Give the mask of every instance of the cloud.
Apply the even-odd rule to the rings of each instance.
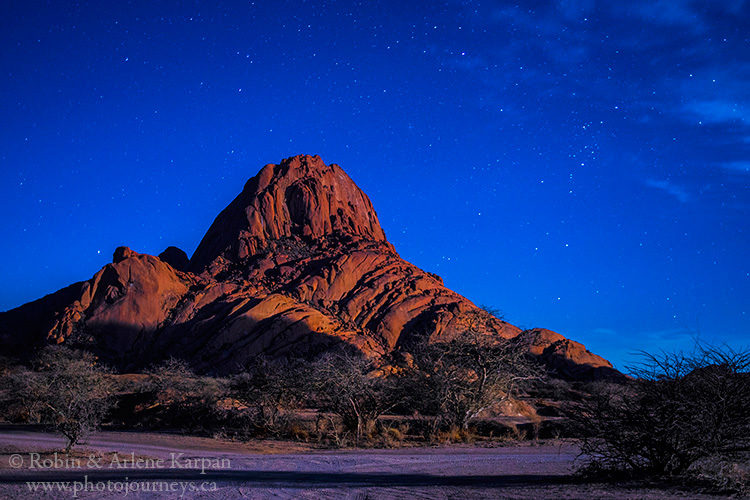
[[[455,56],[448,63],[481,86],[476,104],[488,110],[502,110],[504,118],[512,115],[515,121],[548,119],[552,109],[560,116],[564,110],[573,109],[573,115],[595,109],[607,118],[605,110],[619,109],[617,115],[638,122],[658,136],[680,141],[700,135],[709,139],[705,142],[691,144],[696,154],[679,159],[684,171],[692,169],[697,173],[713,168],[714,175],[721,172],[747,173],[746,165],[738,163],[750,142],[750,59],[740,28],[750,9],[750,0],[717,0],[710,2],[691,0],[634,0],[627,2],[606,2],[602,0],[557,0],[524,4],[507,0],[489,0],[480,6],[461,4],[472,23],[472,40],[465,55],[458,56],[457,47],[443,47],[443,52]],[[661,190],[683,203],[693,200],[697,191],[651,178],[645,185]],[[636,176],[641,179],[661,175],[645,172]]]
[[[750,114],[745,110],[741,104],[735,101],[719,100],[710,100],[706,101],[693,101],[686,104],[684,110],[697,116],[707,123],[723,123],[735,121],[739,121],[746,122],[750,121]]]
[[[698,34],[710,28],[712,14],[719,13],[723,16],[740,16],[746,0],[721,0],[709,2],[698,2],[694,0],[634,0],[620,5],[612,5],[612,10],[620,10],[623,14],[637,17],[650,24],[686,29]]]
[[[664,191],[666,193],[676,198],[680,203],[686,203],[691,200],[691,196],[683,187],[673,184],[666,180],[660,180],[648,179],[643,183],[647,186]]]
[[[684,123],[709,125],[721,131],[721,140],[728,144],[733,144],[733,148],[721,152],[736,154],[746,149],[743,145],[750,142],[750,94],[746,91],[750,85],[750,60],[730,47],[712,52],[704,46],[704,53],[696,52],[693,57],[704,63],[692,69],[691,77],[684,79],[679,87],[679,93],[682,104],[675,108]],[[716,163],[733,161],[735,158],[720,158],[713,158]],[[712,54],[714,60],[708,60]]]
[[[667,329],[644,332],[641,333],[644,338],[667,340],[677,340],[696,339],[696,332],[684,327],[676,327]]]
[[[595,0],[556,0],[556,7],[561,14],[568,19],[580,19],[590,14],[594,9],[596,4]]]
[[[698,31],[704,30],[702,18],[693,9],[690,0],[658,0],[644,2],[635,7],[636,12],[646,21],[656,24],[677,25],[686,26]]]
[[[681,327],[676,327],[659,330],[643,331],[639,332],[639,334],[643,339],[659,340],[680,340],[695,337],[695,332],[687,328]],[[596,328],[591,332],[606,335],[618,336],[623,337],[616,330],[608,328]]]
[[[557,6],[563,12],[563,19],[552,9],[527,10],[517,6],[499,8],[492,12],[490,19],[507,30],[511,35],[509,40],[497,53],[498,59],[513,60],[545,58],[549,63],[564,68],[587,61],[592,43],[591,35],[585,32],[582,26],[575,23],[566,22],[570,17],[581,18],[585,16],[585,9],[579,14],[571,14],[580,9],[577,5],[585,2],[568,2],[575,5]]]
[[[486,68],[490,65],[484,57],[462,53],[461,55],[450,57],[445,60],[450,65],[457,68],[469,71]]]
[[[739,173],[750,174],[750,161],[735,161],[722,163],[719,165],[726,170],[733,172]]]

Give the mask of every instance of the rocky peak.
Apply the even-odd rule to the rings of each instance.
[[[190,266],[193,271],[200,271],[219,256],[234,261],[254,255],[266,249],[271,241],[289,238],[312,242],[336,235],[355,239],[384,242],[386,238],[370,200],[337,164],[326,165],[319,156],[298,155],[264,167],[257,175],[249,180],[242,191],[214,221],[192,257]]]
[[[122,369],[139,369],[170,356],[184,358],[203,371],[231,374],[259,354],[313,358],[326,350],[352,347],[370,358],[407,350],[417,342],[450,340],[474,329],[509,339],[523,333],[520,329],[478,309],[472,302],[446,287],[440,278],[401,259],[386,239],[369,199],[337,165],[326,165],[318,156],[298,156],[265,166],[215,220],[189,264],[201,276],[182,271],[189,263],[185,252],[170,246],[156,258],[121,246],[114,252],[112,264],[107,264],[91,278],[0,315],[0,354],[27,355],[40,345],[51,342],[86,348]],[[533,330],[531,352],[559,376],[581,381],[620,376],[606,360],[586,350],[584,346],[549,330]]]
[[[172,246],[168,246],[163,252],[158,255],[159,259],[168,264],[176,270],[186,272],[189,267],[189,259],[186,253],[178,247]]]
[[[132,250],[126,246],[121,246],[116,248],[113,254],[113,263],[116,264],[128,258],[140,255],[139,253]]]

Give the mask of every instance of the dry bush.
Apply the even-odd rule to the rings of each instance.
[[[682,476],[699,463],[718,459],[743,460],[750,448],[750,351],[737,352],[725,347],[698,346],[693,354],[643,354],[643,362],[632,370],[636,378],[623,384],[597,386],[589,399],[576,405],[570,415],[577,431],[582,437],[582,455],[588,458],[587,470],[594,473],[615,472],[640,475]]]
[[[439,430],[455,427],[466,430],[470,420],[495,405],[514,396],[529,382],[539,378],[540,370],[528,355],[528,339],[521,338],[507,339],[486,335],[470,330],[452,341],[432,344],[424,343],[412,348],[415,369],[410,380],[412,386],[409,391],[413,395],[412,404],[422,414],[433,415],[431,434],[436,435]]]
[[[404,439],[404,435],[400,429],[393,427],[388,427],[383,429],[383,433],[386,438],[390,441],[398,444],[402,443]]]
[[[720,456],[714,456],[699,460],[688,469],[688,473],[691,477],[703,482],[705,482],[724,492],[734,493],[741,497],[746,497],[750,496],[750,457],[746,456],[744,460],[730,459]]]
[[[292,412],[300,407],[304,396],[303,385],[304,377],[304,368],[299,361],[283,359],[272,360],[260,354],[248,364],[244,371],[233,377],[230,383],[230,396],[248,408],[250,435],[273,435],[277,436],[286,431],[296,436],[302,434],[294,429],[295,425],[289,423]]]
[[[148,376],[145,382],[140,386],[139,391],[146,401],[146,406],[142,421],[148,426],[175,428],[201,433],[212,433],[224,419],[223,411],[219,404],[220,400],[224,398],[227,392],[225,379],[196,375],[185,361],[171,358],[148,370]]]
[[[475,437],[471,430],[453,426],[446,430],[438,432],[435,439],[438,443],[444,444],[467,443],[474,443]]]
[[[341,422],[340,417],[330,414],[318,413],[315,423],[315,432],[318,444],[329,444],[336,447],[344,447],[348,442],[345,430]]]
[[[33,363],[34,371],[20,370],[11,375],[11,392],[24,409],[27,421],[43,423],[66,438],[66,453],[88,433],[99,426],[113,405],[112,386],[109,370],[99,365],[95,356],[85,351],[74,351],[61,346],[48,346],[41,351]]]
[[[309,442],[311,438],[310,431],[298,423],[289,423],[285,429],[285,434],[294,439],[298,441]]]
[[[376,363],[358,354],[343,351],[325,355],[312,364],[312,372],[307,385],[308,389],[318,400],[319,409],[336,415],[340,418],[345,430],[353,434],[355,446],[359,445],[362,438],[369,438],[374,433],[376,422],[379,416],[392,409],[401,401],[403,395],[398,391],[395,376],[388,377],[378,374]]]

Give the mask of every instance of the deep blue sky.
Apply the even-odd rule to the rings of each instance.
[[[750,293],[748,214],[750,190],[750,2],[666,0],[523,2],[171,2],[40,2],[5,0],[0,8],[0,163],[0,235],[0,309],[8,309],[94,274],[121,243],[154,255],[172,243],[191,253],[216,215],[263,165],[299,153],[320,154],[327,163],[338,162],[371,197],[387,235],[404,258],[444,277],[446,284],[476,302],[500,308],[508,320],[522,327],[542,326],[564,333],[623,367],[636,349],[689,348],[694,337],[741,346],[748,344]]]

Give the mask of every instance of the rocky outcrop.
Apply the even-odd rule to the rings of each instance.
[[[587,350],[584,345],[569,339],[551,330],[537,328],[527,332],[534,340],[530,350],[535,355],[539,357],[551,371],[554,374],[562,378],[577,380],[594,380],[620,378],[624,375],[614,369],[609,361]]]
[[[199,370],[220,373],[235,371],[256,354],[282,355],[288,353],[311,357],[335,346],[343,346],[376,357],[407,347],[413,342],[448,340],[472,328],[509,339],[522,331],[478,308],[467,299],[446,288],[440,278],[401,259],[384,234],[370,200],[337,165],[326,165],[318,156],[298,156],[264,167],[214,221],[190,260],[176,247],[167,248],[158,258],[118,247],[112,261],[89,280],[0,315],[0,343],[21,353],[46,342],[65,343],[84,346],[123,368],[134,370],[169,356],[186,357]],[[580,345],[548,330],[541,330],[533,351],[566,377],[596,376],[612,366]]]
[[[200,272],[219,256],[234,260],[248,258],[274,246],[270,243],[287,238],[303,239],[308,242],[315,242],[331,236],[346,237],[385,243],[386,238],[369,199],[337,164],[326,166],[319,156],[302,155],[286,159],[277,165],[269,164],[247,182],[243,190],[218,216],[202,240],[191,259],[191,271]]]
[[[155,334],[168,318],[169,313],[186,293],[193,280],[191,276],[179,272],[156,257],[139,254],[126,247],[120,247],[115,250],[112,263],[105,266],[88,281],[78,283],[43,298],[0,315],[0,339],[12,350],[19,351],[45,342],[56,343],[66,343],[92,347],[109,359],[120,359],[122,353],[131,351],[131,346]]]
[[[189,259],[186,253],[182,250],[174,246],[168,246],[163,252],[158,255],[158,258],[178,271],[187,272],[189,268]]]

